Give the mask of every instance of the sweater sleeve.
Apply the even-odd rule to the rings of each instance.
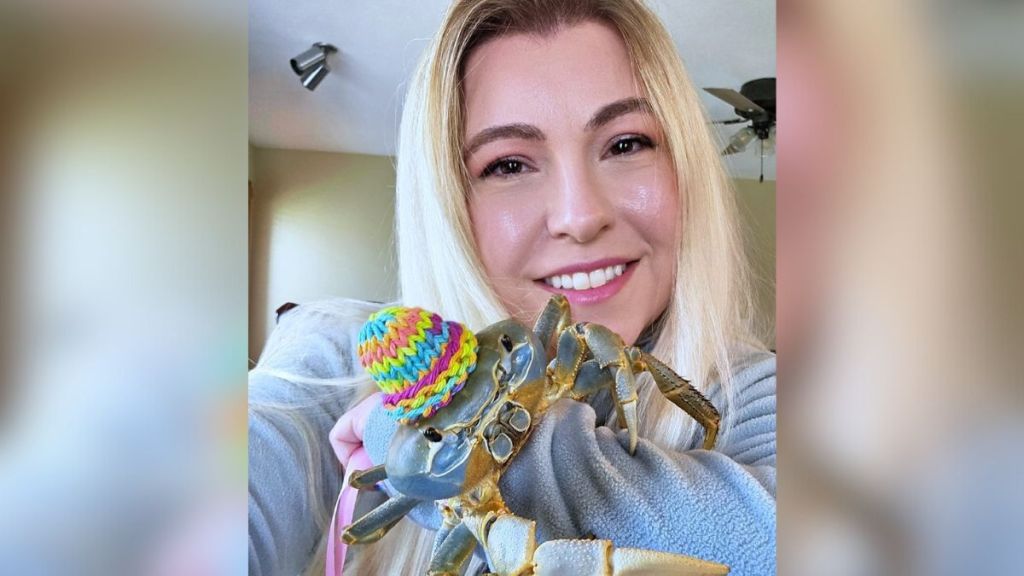
[[[738,367],[734,378],[736,399],[729,432],[715,450],[665,450],[642,438],[634,455],[628,453],[628,433],[597,425],[595,412],[589,405],[568,400],[559,401],[546,413],[526,446],[502,477],[501,491],[513,513],[537,521],[539,540],[593,536],[614,541],[617,546],[662,550],[725,563],[734,575],[775,573],[775,356],[763,355]],[[372,458],[382,457],[381,435],[371,427],[384,426],[379,417],[371,416],[366,441]]]
[[[315,519],[317,505],[308,489],[310,470],[322,477],[323,495],[338,494],[340,474],[336,462],[331,462],[328,454],[309,453],[304,435],[313,429],[326,436],[333,422],[327,412],[287,415],[274,411],[249,410],[249,472],[248,505],[249,574],[255,576],[294,576],[304,569],[316,547],[322,532]],[[324,501],[320,506],[330,505]]]
[[[259,363],[249,376],[249,477],[248,494],[249,574],[256,576],[295,576],[306,567],[321,538],[323,527],[317,523],[318,511],[331,509],[340,488],[341,471],[327,439],[330,430],[349,404],[351,390],[327,386],[303,385],[280,378],[281,373],[319,379],[353,376],[357,367],[353,343],[361,323],[361,308],[342,300],[302,305],[284,315],[267,342]],[[319,495],[308,488],[314,478],[321,488]]]

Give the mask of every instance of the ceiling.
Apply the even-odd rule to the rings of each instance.
[[[386,155],[393,155],[406,84],[422,51],[441,22],[448,0],[305,0],[282,2],[275,0],[249,0],[249,135],[251,145],[259,147]],[[775,0],[661,0],[648,3],[666,24],[696,86],[738,88],[745,80],[775,76]],[[289,65],[289,60],[318,41],[334,44],[340,51],[329,57],[331,72],[314,92],[304,89]],[[726,157],[726,164],[733,177],[757,178],[760,173],[760,158],[752,144],[745,152]],[[711,119],[734,118],[732,107],[702,91],[704,104]],[[723,143],[742,125],[715,126]],[[765,179],[775,180],[775,156],[765,157]]]

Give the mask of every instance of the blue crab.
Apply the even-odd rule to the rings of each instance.
[[[351,475],[351,485],[363,490],[387,479],[397,494],[346,528],[342,537],[348,544],[370,543],[380,539],[420,502],[435,501],[443,519],[429,567],[429,575],[458,575],[479,543],[493,575],[556,574],[727,574],[727,566],[695,558],[644,549],[617,548],[608,540],[551,540],[537,545],[535,522],[515,515],[506,506],[497,487],[502,473],[528,440],[531,432],[550,405],[562,398],[581,400],[603,389],[610,390],[621,425],[628,429],[630,454],[637,446],[637,393],[635,373],[648,371],[663,394],[705,427],[704,449],[713,449],[719,425],[719,412],[695,388],[660,361],[635,347],[625,345],[619,336],[602,325],[572,322],[569,304],[562,294],[550,299],[532,330],[509,318],[476,333],[479,348],[476,366],[463,389],[441,411],[412,425],[401,425],[394,436],[385,463]],[[554,354],[548,363],[548,347],[554,342]]]

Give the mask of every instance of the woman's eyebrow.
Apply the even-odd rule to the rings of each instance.
[[[479,132],[469,140],[466,146],[466,155],[470,155],[485,144],[497,140],[507,138],[514,138],[541,141],[546,140],[543,132],[533,125],[525,124],[510,124],[504,125],[489,127]]]
[[[634,97],[629,97],[608,104],[599,109],[588,122],[585,128],[589,131],[594,130],[623,115],[634,112],[641,112],[647,114],[654,114],[649,102],[646,98]]]
[[[486,144],[496,140],[507,138],[514,138],[539,141],[544,141],[545,137],[542,131],[533,125],[518,123],[489,127],[479,132],[470,139],[465,147],[466,155],[470,155]],[[652,114],[652,108],[646,98],[628,97],[608,104],[599,109],[588,122],[585,127],[588,131],[596,129],[621,116],[634,112]]]

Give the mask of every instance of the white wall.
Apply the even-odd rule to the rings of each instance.
[[[250,360],[256,359],[275,320],[275,310],[287,301],[299,303],[337,296],[344,296],[384,302],[398,297],[393,245],[394,175],[392,160],[385,157],[255,148],[252,155],[253,194],[252,247],[250,254]]]

